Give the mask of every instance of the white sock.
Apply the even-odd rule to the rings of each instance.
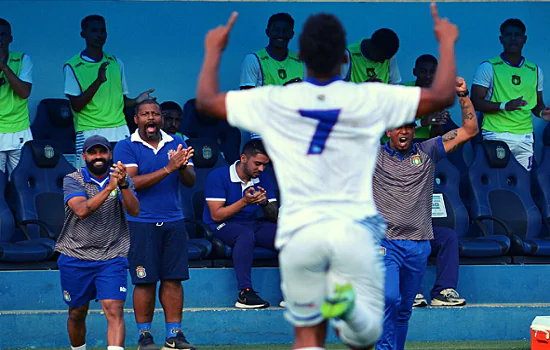
[[[86,350],[86,344],[83,344],[83,345],[76,347],[71,346],[71,350]]]
[[[308,347],[306,348],[298,348],[294,350],[325,350],[325,348],[317,347]]]
[[[107,350],[124,350],[124,347],[118,346],[109,346],[108,345]]]

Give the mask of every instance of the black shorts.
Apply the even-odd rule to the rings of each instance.
[[[128,222],[131,240],[130,249],[128,256],[129,266],[129,270],[133,285],[138,284],[155,283],[160,280],[179,280],[181,281],[189,279],[188,262],[187,236],[183,219],[174,222],[154,223]]]

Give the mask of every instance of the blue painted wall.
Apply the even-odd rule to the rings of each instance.
[[[63,97],[63,83],[62,66],[67,59],[83,48],[84,42],[80,37],[80,21],[84,16],[94,13],[103,15],[107,21],[108,36],[106,50],[122,59],[125,63],[131,97],[151,87],[156,88],[156,96],[162,101],[171,99],[182,103],[194,96],[197,78],[203,54],[203,38],[208,29],[226,21],[231,11],[236,10],[240,15],[221,66],[221,89],[238,89],[240,67],[244,55],[267,45],[264,31],[269,15],[283,11],[290,12],[296,21],[296,32],[300,31],[303,23],[308,15],[322,11],[336,14],[345,23],[349,42],[357,41],[381,27],[389,27],[396,31],[402,41],[397,57],[404,80],[412,80],[412,66],[417,56],[424,53],[438,54],[433,32],[428,3],[379,3],[217,2],[123,1],[60,1],[0,0],[1,16],[12,22],[14,39],[11,49],[27,52],[33,59],[35,67],[33,92],[30,99],[33,116],[38,102],[45,97]],[[440,15],[449,17],[460,26],[461,37],[457,47],[458,72],[470,83],[475,70],[481,61],[497,55],[501,49],[498,39],[500,23],[510,17],[520,18],[526,23],[528,39],[524,52],[526,57],[544,68],[550,81],[550,38],[547,25],[550,3],[508,2],[504,3],[439,3]],[[546,122],[535,120],[539,132]],[[460,121],[458,110],[454,108],[454,120]],[[297,49],[296,37],[291,43],[291,48]]]

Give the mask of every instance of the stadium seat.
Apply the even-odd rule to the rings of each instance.
[[[549,126],[546,126],[543,132],[543,145],[541,161],[539,163],[533,162],[533,166],[531,170],[531,182],[532,180],[531,192],[534,200],[540,210],[542,217],[542,228],[540,236],[538,240],[539,245],[547,241],[550,243],[550,130]],[[550,261],[548,258],[538,259],[531,258],[529,259],[524,259],[524,262],[544,262],[549,263]],[[540,250],[539,255],[543,253]],[[544,255],[548,255],[546,252]]]
[[[26,234],[29,239],[36,239],[40,237],[48,237],[55,240],[63,227],[64,215],[63,179],[65,175],[74,171],[74,167],[68,163],[61,153],[50,141],[40,140],[35,140],[25,144],[22,151],[20,162],[13,172],[9,190],[9,202],[14,210],[18,224],[25,223],[35,224],[26,230]]]
[[[179,131],[183,134],[190,138],[209,138],[215,140],[219,146],[219,148],[227,162],[232,163],[238,160],[240,156],[241,133],[239,129],[230,126],[226,121],[206,116],[197,111],[195,105],[196,99],[191,99],[186,102],[184,106],[182,119]]]
[[[432,218],[433,227],[447,227],[453,229],[457,234],[459,241],[460,263],[467,264],[510,263],[511,259],[507,254],[510,248],[511,243],[508,237],[501,235],[481,235],[470,228],[470,219],[466,208],[459,194],[460,172],[448,159],[442,159],[437,164],[434,176],[434,193],[442,193],[447,215],[446,217],[438,218]]]
[[[227,162],[221,157],[219,157],[219,148],[216,142],[211,139],[205,138],[191,138],[186,141],[188,145],[193,147],[195,151],[193,159],[195,174],[196,172],[196,185],[190,188],[180,185],[180,197],[185,218],[187,232],[189,236],[189,255],[190,263],[197,265],[211,264],[211,259],[208,263],[203,260],[210,257],[213,249],[213,245],[217,240],[213,239],[211,228],[202,221],[202,215],[206,178],[211,171],[218,167],[226,166]]]
[[[16,233],[14,218],[4,196],[7,182],[7,178],[5,174],[0,171],[0,206],[0,269],[7,269],[26,268],[30,267],[19,263],[37,262],[49,259],[54,255],[55,241],[48,237],[30,237],[26,226],[33,223],[20,222],[20,225],[23,229],[25,235],[23,239],[18,239]]]
[[[38,106],[36,116],[31,126],[32,135],[35,140],[47,140],[57,149],[68,158],[69,162],[74,162],[75,148],[75,133],[73,116],[70,107],[70,102],[66,99],[58,99],[53,98],[42,100]]]
[[[540,212],[531,195],[531,184],[529,172],[523,168],[512,155],[507,144],[501,141],[485,141],[476,146],[474,160],[469,170],[469,178],[472,197],[470,213],[474,221],[485,235],[496,234],[504,235],[511,239],[512,243],[510,254],[517,257],[521,256],[542,255],[550,254],[550,241],[539,240],[542,222]]]

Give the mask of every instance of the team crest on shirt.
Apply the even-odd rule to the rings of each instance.
[[[517,75],[512,75],[512,84],[515,85],[520,85],[521,83],[521,77]]]
[[[376,73],[374,68],[366,68],[366,73],[368,77],[372,77],[376,76]]]
[[[64,290],[63,293],[63,297],[66,302],[70,302],[71,301],[71,297],[68,291],[66,290]]]
[[[380,250],[380,255],[382,256],[386,256],[386,249],[385,247],[381,247]]]
[[[287,77],[287,75],[286,70],[282,69],[279,69],[278,71],[278,75],[280,79],[286,79]]]
[[[138,266],[136,269],[136,274],[138,278],[145,278],[146,276],[146,271],[144,267],[142,266]]]
[[[422,158],[418,155],[412,155],[410,159],[412,165],[421,165],[422,163]]]

